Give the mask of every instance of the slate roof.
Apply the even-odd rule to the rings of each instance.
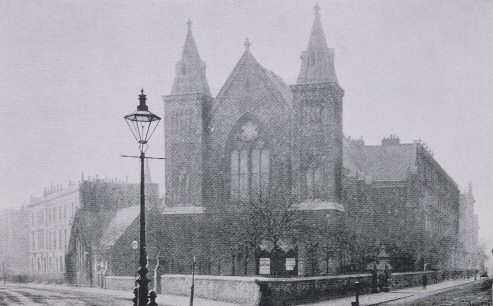
[[[416,172],[416,159],[417,151],[416,144],[401,144],[377,146],[354,145],[346,142],[344,145],[344,167],[353,175],[368,178],[374,181],[402,181],[406,179],[409,174]]]
[[[104,231],[99,244],[103,247],[109,247],[113,246],[124,233],[126,230],[139,215],[140,211],[140,205],[135,205],[118,210],[113,216],[109,222],[108,225]]]
[[[364,174],[362,169],[359,168],[355,161],[356,159],[352,156],[356,153],[352,151],[351,144],[351,140],[347,140],[349,139],[345,137],[343,139],[343,166],[344,168],[350,176],[360,178],[364,178]]]
[[[275,87],[280,93],[283,97],[286,102],[290,105],[292,105],[292,101],[293,99],[291,90],[281,78],[280,76],[269,70],[266,73],[268,78],[269,78]]]
[[[215,99],[215,104],[213,108],[215,110],[219,108],[223,102],[223,98],[227,93],[234,81],[238,78],[243,78],[247,74],[253,71],[259,72],[259,76],[263,79],[264,84],[271,87],[273,91],[279,98],[283,102],[290,106],[292,105],[292,95],[289,87],[284,83],[280,77],[273,72],[263,67],[251,53],[249,50],[246,50],[223,85]]]

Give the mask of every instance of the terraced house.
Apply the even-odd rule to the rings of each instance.
[[[65,269],[65,256],[71,231],[73,221],[76,211],[80,206],[78,184],[70,182],[67,187],[62,187],[61,185],[53,186],[45,190],[41,197],[32,197],[27,208],[29,219],[30,271],[32,274],[43,280],[63,280]]]

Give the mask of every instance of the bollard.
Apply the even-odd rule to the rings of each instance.
[[[355,294],[356,300],[355,302],[351,302],[351,306],[359,306],[359,285],[360,285],[359,281],[355,281],[354,285],[355,287]]]
[[[149,293],[149,297],[150,301],[147,305],[148,306],[158,306],[158,305],[155,301],[157,297],[157,293],[153,290],[152,289]]]

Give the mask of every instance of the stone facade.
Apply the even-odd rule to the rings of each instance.
[[[215,98],[211,96],[205,73],[205,64],[200,58],[189,23],[182,58],[177,64],[175,80],[170,95],[164,96],[165,147],[166,163],[165,170],[166,186],[165,207],[161,217],[162,224],[167,227],[159,240],[169,248],[161,250],[165,257],[165,271],[171,273],[189,273],[192,255],[198,258],[202,274],[245,275],[259,273],[259,256],[292,252],[296,254],[296,267],[293,271],[299,275],[313,275],[363,271],[369,262],[373,260],[382,246],[386,246],[396,271],[422,270],[424,266],[440,269],[455,268],[454,255],[457,251],[459,228],[459,191],[455,183],[421,143],[401,144],[397,136],[386,137],[379,146],[367,146],[362,139],[356,140],[344,137],[342,112],[344,91],[339,84],[334,67],[334,51],[328,47],[320,20],[320,7],[316,6],[314,20],[307,47],[301,57],[301,66],[296,84],[288,86],[274,73],[263,67],[254,57],[249,40],[245,41],[245,51]],[[265,219],[266,211],[282,220],[290,219],[291,224],[283,224],[281,232],[267,230],[259,223],[272,221]],[[247,219],[252,206],[257,210],[253,218]],[[263,234],[251,233],[262,228]]]
[[[42,197],[32,197],[27,208],[29,219],[30,273],[38,278],[45,280],[63,280],[65,271],[65,256],[67,249],[74,217],[76,212],[80,206],[80,195],[78,187],[75,183],[70,182],[67,187],[55,186],[45,190]]]
[[[302,56],[302,66],[296,85],[289,87],[274,73],[261,66],[250,50],[250,41],[245,41],[245,51],[215,98],[211,97],[205,74],[205,65],[200,58],[189,24],[182,58],[177,64],[175,81],[170,95],[164,97],[165,153],[167,158],[165,170],[166,186],[165,206],[171,209],[175,207],[199,207],[205,212],[195,222],[212,224],[227,214],[245,210],[248,202],[264,201],[270,197],[285,198],[286,210],[297,212],[297,218],[307,221],[304,225],[316,230],[318,224],[323,228],[331,215],[340,220],[339,212],[345,211],[342,202],[343,149],[342,116],[342,100],[344,92],[338,84],[335,74],[333,50],[328,48],[320,21],[319,7],[316,7],[314,22],[307,47]],[[255,262],[248,260],[255,256],[258,241],[249,245],[236,246],[244,251],[225,250],[219,251],[223,255],[208,264],[218,274],[235,274],[240,270],[247,274],[255,274]],[[173,224],[182,218],[193,218],[187,214],[175,213]],[[308,261],[302,259],[296,271],[301,274],[305,274],[303,263]],[[297,239],[301,255],[305,253],[302,239]],[[272,239],[295,239],[289,235]],[[188,271],[190,253],[184,261]],[[168,271],[182,271],[177,265]],[[218,241],[217,248],[224,247],[224,242]],[[166,213],[163,222],[167,222],[170,214]],[[187,248],[179,244],[175,249]]]
[[[454,258],[458,241],[459,219],[459,191],[457,186],[428,151],[422,143],[402,144],[397,136],[382,139],[382,146],[365,146],[362,140],[346,139],[345,156],[348,160],[345,164],[349,181],[355,180],[360,182],[360,189],[352,191],[352,197],[363,197],[370,205],[371,214],[350,209],[353,205],[345,204],[348,209],[348,219],[360,218],[364,215],[372,216],[366,222],[367,227],[372,233],[372,241],[386,245],[395,264],[405,270],[418,270],[426,264],[432,268],[450,269],[455,267]]]

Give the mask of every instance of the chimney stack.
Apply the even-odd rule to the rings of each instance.
[[[400,143],[400,138],[395,135],[392,134],[388,137],[386,137],[382,139],[382,146],[388,146],[399,145]]]

